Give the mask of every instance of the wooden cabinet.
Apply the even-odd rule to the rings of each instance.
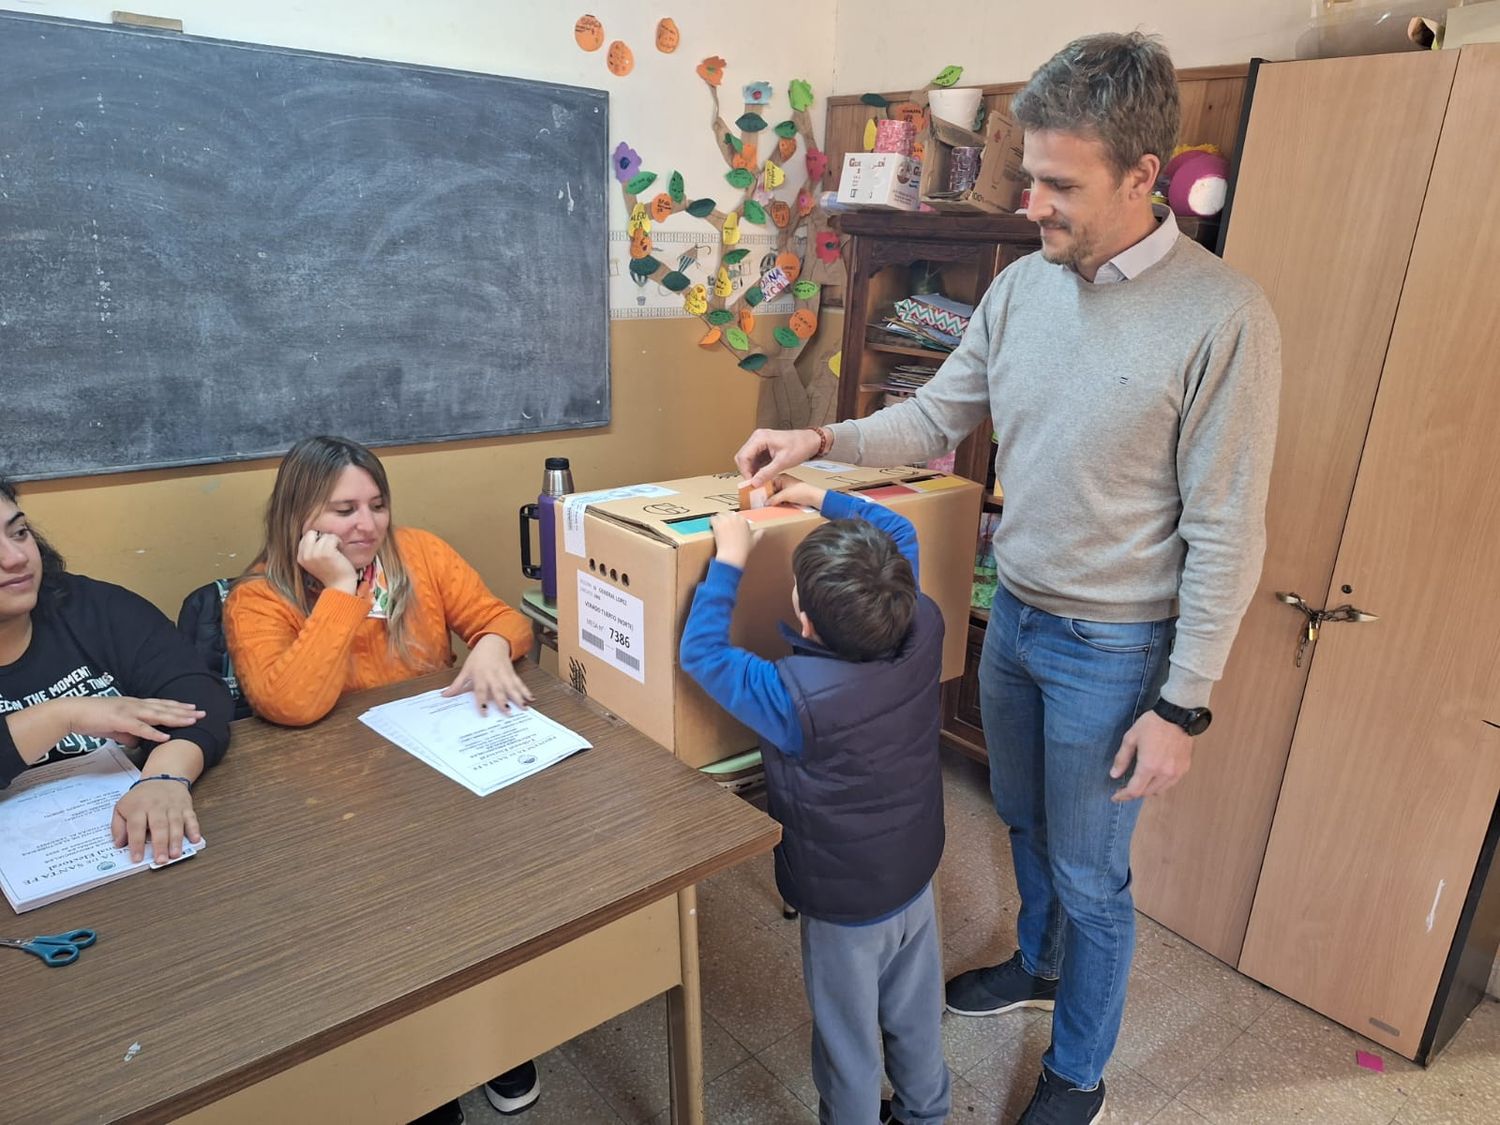
[[[838,217],[839,230],[850,237],[844,338],[837,408],[839,419],[863,417],[883,407],[887,392],[879,385],[896,364],[918,362],[938,366],[944,354],[883,339],[878,328],[897,302],[925,284],[954,299],[976,306],[993,279],[1009,263],[1040,247],[1036,225],[1020,215],[959,215],[870,211],[846,213]],[[969,655],[962,678],[944,685],[944,734],[949,743],[980,761],[987,761],[979,712],[977,672],[985,615],[976,610],[969,628]],[[994,457],[991,426],[987,420],[962,442],[955,454],[954,472],[984,484],[992,484]],[[978,528],[953,528],[953,535],[976,539]],[[986,509],[998,512],[1000,503],[987,496]]]
[[[1215,699],[1216,727],[1201,741],[1189,780],[1143,812],[1135,854],[1137,901],[1145,912],[1264,983],[1408,1057],[1425,1061],[1447,1041],[1480,994],[1500,937],[1496,881],[1490,878],[1500,807],[1500,477],[1494,438],[1500,431],[1500,320],[1494,316],[1493,262],[1500,259],[1500,196],[1491,188],[1500,148],[1491,113],[1500,100],[1500,46],[1434,53],[1263,65],[1258,69],[1224,257],[1262,284],[1276,309],[1284,337],[1284,387],[1263,580]],[[1374,623],[1325,625],[1298,665],[1293,660],[1305,619],[1274,596],[1293,589],[1316,607],[1350,603],[1380,617]]]

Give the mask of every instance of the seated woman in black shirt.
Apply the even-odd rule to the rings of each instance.
[[[31,529],[11,484],[0,477],[0,788],[31,766],[95,750],[112,740],[123,746],[151,745],[139,782],[116,804],[112,829],[116,846],[129,846],[133,862],[142,859],[148,838],[157,856],[179,857],[184,836],[196,843],[201,837],[191,798],[191,784],[226,752],[232,704],[223,682],[204,668],[194,649],[153,605],[123,588],[66,572],[62,557]]]

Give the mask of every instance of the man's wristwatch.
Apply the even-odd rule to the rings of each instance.
[[[1192,736],[1200,735],[1209,728],[1212,720],[1212,712],[1206,707],[1184,708],[1171,703],[1160,697],[1152,708],[1154,713],[1169,722],[1179,726],[1188,734]]]

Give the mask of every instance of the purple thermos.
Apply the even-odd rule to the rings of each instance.
[[[520,541],[522,572],[528,578],[540,578],[543,597],[549,601],[555,601],[557,594],[556,537],[556,516],[558,499],[574,490],[569,460],[564,457],[548,457],[545,462],[544,485],[536,503],[524,505],[520,508]],[[538,522],[541,548],[539,566],[532,562],[530,521]]]

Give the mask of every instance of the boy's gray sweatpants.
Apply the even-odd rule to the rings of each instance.
[[[812,1074],[819,1093],[821,1125],[875,1125],[879,1118],[883,1043],[886,1073],[892,1084],[895,1119],[913,1125],[944,1122],[950,1110],[950,1081],[942,1050],[941,1019],[944,1004],[941,957],[931,884],[913,902],[892,918],[865,926],[840,925],[801,916],[801,943],[805,986],[813,1017]]]

